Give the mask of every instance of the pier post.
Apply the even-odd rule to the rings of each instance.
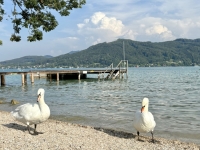
[[[31,83],[34,83],[34,76],[32,72],[31,75]]]
[[[24,85],[25,81],[24,73],[21,74],[22,85]]]
[[[57,81],[59,81],[59,73],[57,73]]]
[[[26,85],[27,83],[27,74],[24,74],[24,81]]]
[[[49,74],[49,79],[51,83],[52,80],[52,74]]]
[[[118,78],[120,79],[121,78],[121,74],[120,65],[119,68],[119,73]]]
[[[5,75],[1,75],[1,86],[5,86]]]
[[[126,64],[127,62],[126,67],[126,78],[128,78],[128,59],[127,61]]]
[[[80,80],[80,78],[81,74],[79,72],[78,76],[78,80]]]
[[[100,72],[98,75],[98,79],[100,79]]]

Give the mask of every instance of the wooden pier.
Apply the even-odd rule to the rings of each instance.
[[[98,79],[109,79],[124,78],[124,74],[126,74],[126,78],[128,78],[128,61],[126,60],[122,60],[115,69],[114,67],[113,69],[113,64],[112,64],[108,67],[104,69],[92,69],[94,70],[88,69],[84,69],[76,70],[78,69],[70,70],[72,69],[64,70],[66,69],[52,70],[44,70],[46,69],[38,70],[20,71],[13,72],[7,71],[2,71],[0,72],[1,80],[1,86],[5,86],[6,85],[5,76],[7,75],[16,74],[20,74],[21,76],[21,81],[22,85],[26,84],[27,82],[27,75],[31,76],[30,77],[31,83],[34,83],[34,78],[37,77],[47,77],[50,81],[53,80],[60,81],[58,80],[76,79],[80,80],[82,79],[86,79],[88,74],[97,74]],[[121,63],[126,64],[126,67],[121,65],[123,64]]]

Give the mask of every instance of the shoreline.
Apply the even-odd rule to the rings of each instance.
[[[45,122],[38,125],[37,127],[37,131],[43,134],[33,135],[29,134],[25,125],[19,122],[15,121],[12,117],[9,112],[0,111],[0,149],[10,149],[8,150],[17,149],[54,149],[73,150],[77,149],[86,150],[106,150],[110,149],[119,150],[125,150],[146,149],[150,150],[157,149],[184,149],[199,150],[200,147],[193,143],[187,143],[176,140],[170,140],[162,138],[155,137],[155,143],[151,143],[151,136],[140,136],[140,141],[137,140],[137,136],[134,134],[126,132],[87,126],[64,122],[49,119]],[[33,125],[31,129],[33,130]]]

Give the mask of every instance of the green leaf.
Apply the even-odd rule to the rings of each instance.
[[[11,35],[10,41],[15,41],[17,42],[21,40],[20,33],[21,30],[25,28],[29,30],[30,34],[31,35],[27,36],[27,40],[31,42],[33,41],[42,40],[43,38],[43,31],[48,32],[52,31],[53,30],[57,27],[58,23],[54,15],[55,11],[61,16],[67,16],[70,14],[70,10],[74,9],[75,8],[82,8],[80,7],[86,3],[86,1],[84,0],[13,0],[13,5],[12,16],[7,16],[11,19],[13,26],[14,32],[15,33]],[[0,0],[0,22],[3,18],[3,14],[4,16],[6,14],[2,8],[3,4],[3,0]]]

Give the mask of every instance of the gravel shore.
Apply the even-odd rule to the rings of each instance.
[[[166,150],[181,150],[185,149],[192,150],[199,150],[199,148],[196,144],[170,140],[155,137],[155,143],[151,143],[151,137],[141,136],[140,141],[137,140],[137,136],[135,134],[117,131],[112,130],[79,125],[49,119],[49,120],[37,126],[37,131],[42,133],[37,135],[33,135],[29,134],[25,125],[18,122],[13,119],[9,112],[0,111],[0,150],[34,150],[44,150],[48,149],[57,150],[110,150]]]

